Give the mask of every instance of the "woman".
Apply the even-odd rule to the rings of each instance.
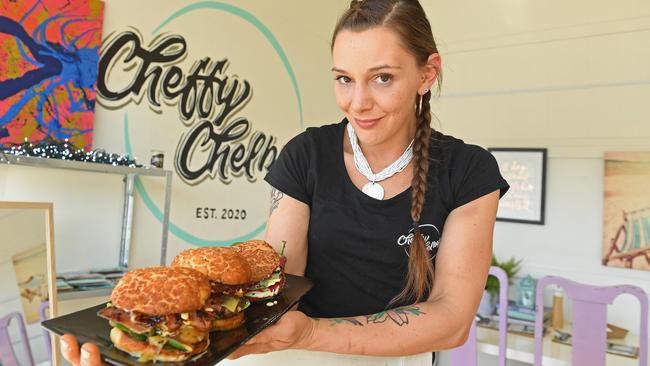
[[[492,156],[485,150],[431,130],[430,100],[432,86],[439,79],[441,62],[428,21],[420,4],[415,0],[366,0],[353,2],[335,28],[332,45],[336,100],[346,118],[340,123],[307,130],[288,142],[266,178],[273,188],[266,240],[275,245],[286,239],[287,272],[315,279],[317,284],[302,300],[298,311],[292,311],[230,356],[231,360],[246,355],[281,351],[260,358],[246,357],[233,364],[293,364],[396,364],[431,365],[431,352],[457,347],[464,343],[483,291],[491,258],[493,229],[499,197],[508,189]],[[67,359],[77,360],[79,356],[77,342],[69,336]],[[90,362],[81,365],[93,365],[99,362],[95,347],[87,344]]]

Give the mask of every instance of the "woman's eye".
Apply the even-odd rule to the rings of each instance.
[[[339,84],[348,84],[352,81],[351,80],[349,77],[341,75],[342,76],[336,76],[335,79]]]
[[[388,74],[381,74],[376,77],[376,79],[377,81],[382,84],[386,84],[390,82],[392,79],[393,78],[392,75]]]

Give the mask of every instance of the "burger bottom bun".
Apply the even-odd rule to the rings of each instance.
[[[244,312],[240,312],[230,317],[219,319],[214,320],[212,330],[224,331],[233,329],[237,328],[243,324],[246,320]]]
[[[136,340],[117,328],[112,328],[110,335],[110,339],[117,348],[135,357],[142,358],[152,361],[177,362],[184,361],[196,355],[201,353],[207,349],[209,345],[209,337],[201,342],[195,345],[194,351],[190,353],[178,350],[165,348],[159,351],[156,347],[146,342]]]

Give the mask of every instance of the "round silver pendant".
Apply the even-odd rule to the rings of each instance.
[[[362,188],[362,192],[369,196],[378,200],[382,200],[384,196],[384,190],[382,186],[378,184],[373,182],[369,182]]]

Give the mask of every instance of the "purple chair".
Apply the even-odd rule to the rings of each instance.
[[[508,302],[507,298],[508,290],[508,277],[504,270],[499,267],[490,267],[489,274],[495,276],[499,281],[500,286],[499,295],[499,345],[498,366],[506,366],[507,332],[507,310]],[[468,338],[465,344],[450,351],[451,361],[452,366],[477,366],[477,360],[476,322],[473,321],[471,327]]]
[[[535,366],[540,366],[542,361],[542,341],[543,293],[546,286],[557,285],[563,288],[568,296],[572,301],[573,310],[572,331],[572,365],[604,366],[606,361],[607,328],[607,305],[612,303],[617,296],[626,293],[637,297],[641,305],[641,310],[639,346],[639,365],[647,366],[648,354],[648,296],[641,288],[629,285],[609,286],[594,286],[577,283],[561,277],[549,276],[540,279],[537,284],[536,297],[535,344]]]
[[[47,312],[49,309],[49,301],[45,301],[40,304],[38,312],[39,312],[39,317],[40,323],[48,319]],[[52,359],[52,348],[50,336],[49,332],[43,327],[43,337],[45,342],[48,355],[50,362]]]
[[[0,363],[4,366],[18,366],[19,362],[13,349],[8,327],[13,319],[17,321],[24,350],[27,358],[28,366],[34,366],[34,361],[26,332],[22,314],[18,312],[12,312],[0,318]]]

